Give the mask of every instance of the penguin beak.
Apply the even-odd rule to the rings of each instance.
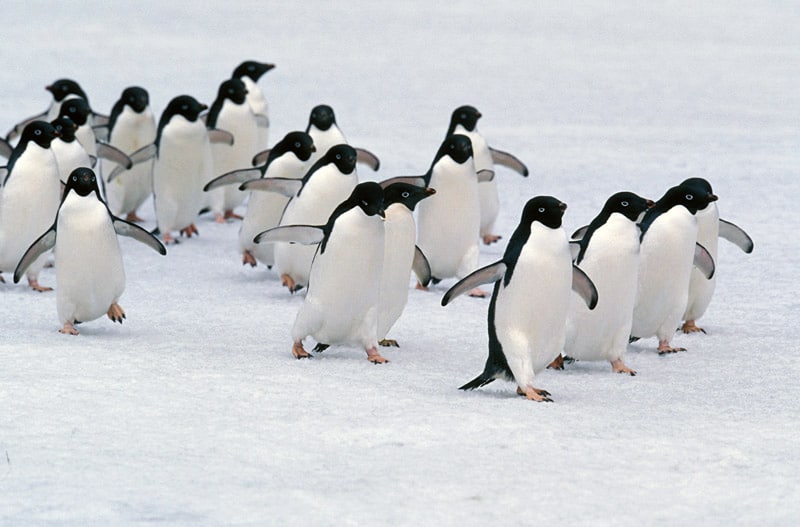
[[[429,196],[435,194],[436,194],[436,190],[434,188],[426,187],[424,191]]]
[[[311,145],[310,150],[312,152],[316,152],[317,150],[315,146],[313,145]]]
[[[647,199],[645,202],[647,208],[651,208],[654,207],[655,203],[654,201]]]
[[[381,207],[377,212],[378,215],[384,220],[385,220],[385,211],[383,207]]]
[[[53,86],[51,85],[47,85],[45,88],[46,90],[51,92],[52,94],[53,92]]]
[[[559,208],[562,212],[562,213],[566,211],[567,209],[567,204],[566,204],[562,202],[559,204]]]
[[[711,194],[708,199],[709,199],[709,202],[713,202],[718,200],[718,196]]]

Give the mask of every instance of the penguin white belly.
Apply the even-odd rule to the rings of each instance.
[[[91,160],[88,154],[79,141],[75,140],[69,143],[56,139],[51,144],[51,148],[55,155],[61,181],[65,182],[74,169],[80,167],[86,167],[91,168]]]
[[[571,290],[572,269],[567,240],[563,229],[550,229],[534,222],[531,231],[531,240],[522,249],[508,287],[500,286],[495,307],[494,325],[505,356],[516,381],[521,388],[533,383],[533,376],[547,367],[561,351],[565,342],[566,322]]]
[[[661,340],[669,340],[678,326],[687,303],[689,281],[692,268],[697,227],[695,217],[683,207],[676,206],[663,214],[652,223],[641,244],[638,286],[631,332],[633,336],[644,338],[656,336]]]
[[[462,278],[474,270],[478,264],[478,236],[480,224],[480,216],[477,179],[472,161],[459,166],[449,157],[440,160],[434,168],[429,185],[436,190],[436,194],[418,204],[418,245],[429,260],[432,276],[438,279],[455,277]]]
[[[392,327],[401,315],[407,303],[411,270],[415,251],[415,223],[411,211],[405,206],[395,202],[386,209],[383,271],[382,270],[378,316],[378,340],[384,339]]]
[[[598,293],[598,301],[594,310],[589,310],[584,300],[576,293],[570,293],[570,304],[567,322],[567,336],[564,351],[565,355],[580,360],[604,360],[613,361],[621,358],[626,350],[631,329],[634,303],[636,296],[637,280],[639,264],[639,231],[635,224],[616,212],[611,215],[606,224],[595,231],[579,267],[593,280]]]
[[[310,167],[319,159],[323,157],[331,147],[341,144],[348,144],[344,135],[335,123],[327,130],[323,131],[311,125],[308,132],[312,138],[316,150],[312,155],[308,162]]]
[[[268,104],[263,92],[253,80],[248,77],[244,76],[240,78],[244,83],[247,90],[246,100],[252,111],[256,115],[269,116],[268,109]],[[269,127],[258,126],[257,131],[257,135],[255,149],[255,153],[265,150],[269,147]]]
[[[355,170],[348,175],[343,175],[334,164],[329,164],[316,171],[303,188],[300,194],[289,202],[280,220],[280,225],[324,225],[337,206],[349,196],[358,182]],[[289,274],[297,285],[304,286],[308,284],[312,261],[317,247],[299,244],[278,243],[274,245],[275,268],[278,275]]]
[[[91,196],[81,197],[74,193],[70,193],[60,208],[57,229],[55,250],[57,311],[61,323],[80,321],[84,322],[96,319],[106,314],[110,306],[118,301],[125,288],[125,276],[119,243],[105,204]]]
[[[292,333],[293,340],[297,341],[310,334],[317,342],[329,344],[358,344],[367,349],[377,346],[377,307],[383,261],[384,239],[383,221],[377,217],[365,217],[361,209],[355,208],[341,215],[337,220],[324,252],[316,255],[312,269],[308,291],[303,305],[298,313]]]
[[[153,192],[153,160],[135,164],[130,170],[106,185],[109,208],[115,215],[123,216],[138,209]],[[154,142],[157,132],[154,116],[149,108],[139,114],[126,105],[118,117],[109,139],[109,143],[128,155],[145,146]],[[118,165],[112,161],[101,159],[102,173],[108,175]]]
[[[698,269],[693,266],[690,279],[687,308],[682,316],[683,320],[696,320],[703,316],[712,299],[716,284],[716,273],[711,279],[707,279]],[[704,209],[695,214],[697,221],[698,229],[697,242],[705,247],[716,263],[718,252],[719,226],[719,214],[716,202],[712,202]]]
[[[237,105],[226,99],[217,119],[216,128],[230,132],[234,137],[233,145],[221,143],[211,145],[213,164],[212,179],[227,172],[249,166],[253,156],[257,151],[258,129],[253,112],[247,104]],[[247,193],[239,191],[236,185],[226,185],[208,192],[209,203],[214,212],[219,213],[236,208],[244,202]]]
[[[493,177],[491,181],[480,182],[478,186],[480,210],[480,236],[491,234],[498,214],[500,206],[497,185],[497,179]],[[463,134],[470,138],[472,145],[476,172],[483,170],[494,171],[494,164],[489,146],[484,137],[477,131],[477,127],[472,131],[468,131],[461,125],[456,125],[454,133]]]

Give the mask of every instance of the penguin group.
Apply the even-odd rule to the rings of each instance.
[[[754,243],[744,230],[718,216],[717,197],[706,179],[692,177],[670,188],[655,202],[628,190],[612,194],[591,222],[568,237],[562,223],[568,205],[553,196],[531,194],[499,260],[480,268],[481,245],[498,244],[503,237],[494,226],[501,212],[497,166],[528,177],[529,169],[517,156],[490,146],[476,126],[483,114],[468,104],[453,109],[445,134],[425,174],[363,181],[357,167],[379,172],[381,163],[376,154],[347,142],[331,105],[314,105],[305,126],[289,132],[271,145],[267,99],[257,83],[275,64],[247,60],[222,81],[210,106],[188,94],[174,96],[156,121],[145,87],[126,86],[107,117],[92,110],[85,92],[75,80],[59,79],[47,87],[53,98],[47,110],[13,126],[0,144],[0,154],[9,160],[0,173],[0,272],[12,272],[15,283],[25,275],[32,290],[48,291],[37,279],[52,249],[56,276],[57,311],[62,333],[77,335],[76,325],[105,316],[117,323],[127,317],[119,302],[126,283],[118,235],[133,237],[164,256],[167,246],[199,234],[198,217],[209,212],[215,222],[238,225],[238,246],[244,266],[265,266],[290,294],[304,295],[289,333],[293,358],[305,359],[336,345],[360,347],[373,364],[387,363],[379,348],[400,347],[390,332],[407,305],[410,288],[437,292],[443,279],[456,281],[441,297],[443,307],[461,295],[488,297],[488,355],[482,373],[460,388],[469,391],[501,378],[516,384],[518,394],[534,401],[553,401],[550,393],[537,385],[536,376],[547,368],[558,370],[575,361],[608,361],[613,372],[637,375],[623,360],[630,342],[656,336],[660,356],[685,351],[671,343],[675,332],[705,332],[696,324],[708,308],[715,288],[719,236],[751,253]],[[156,225],[148,232],[138,211],[151,198]],[[316,341],[310,352],[303,341]]]

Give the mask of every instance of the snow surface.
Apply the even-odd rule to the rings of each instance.
[[[20,285],[0,285],[4,310],[0,325],[0,525],[478,525],[796,525],[800,514],[800,368],[794,354],[800,336],[796,277],[800,150],[800,6],[795,2],[688,1],[484,2],[190,2],[11,2],[3,5],[1,120],[5,127],[45,108],[50,96],[43,87],[61,76],[80,81],[96,110],[108,112],[123,88],[136,83],[147,88],[158,113],[173,96],[187,92],[210,104],[219,84],[241,60],[254,59],[278,64],[259,83],[270,101],[272,143],[291,130],[304,128],[313,105],[330,103],[350,141],[381,156],[381,172],[360,171],[362,179],[380,179],[426,171],[456,105],[473,104],[485,115],[478,126],[491,144],[520,156],[532,170],[529,180],[500,169],[502,210],[497,229],[507,239],[527,198],[551,193],[569,204],[564,224],[568,231],[588,222],[611,193],[628,189],[655,199],[685,177],[703,176],[713,183],[723,217],[747,229],[757,244],[749,256],[721,242],[716,296],[702,323],[710,335],[675,337],[689,352],[659,358],[654,338],[631,345],[625,361],[640,373],[636,378],[612,374],[607,363],[576,363],[563,372],[545,371],[536,383],[553,394],[554,404],[536,404],[517,397],[511,384],[498,382],[470,394],[455,389],[481,371],[486,355],[486,300],[460,299],[444,309],[438,303],[450,280],[431,293],[411,291],[408,309],[391,333],[403,348],[383,352],[391,364],[369,365],[362,350],[337,348],[306,362],[291,358],[289,331],[302,297],[288,295],[266,268],[242,268],[236,248],[237,224],[217,225],[208,217],[199,220],[200,236],[171,247],[165,258],[130,240],[122,240],[128,280],[121,303],[129,315],[122,327],[103,319],[81,325],[78,338],[58,334],[54,293],[37,294]],[[482,264],[500,257],[503,243],[482,249]],[[41,283],[54,285],[54,272],[45,271]],[[143,209],[150,227],[153,208]]]

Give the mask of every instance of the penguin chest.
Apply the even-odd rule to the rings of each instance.
[[[109,137],[109,143],[124,152],[129,154],[151,143],[155,140],[157,132],[154,115],[149,107],[140,113],[136,112],[127,105],[117,118],[113,129]]]
[[[483,136],[477,131],[477,127],[472,131],[468,131],[463,126],[459,125],[455,128],[454,133],[465,135],[470,138],[472,146],[476,173],[482,170],[493,170],[494,166],[489,145]]]
[[[324,131],[319,129],[312,125],[309,130],[309,134],[312,138],[317,151],[313,154],[309,162],[312,163],[324,156],[327,151],[332,147],[341,144],[347,144],[346,138],[336,124],[332,124],[329,129]]]
[[[246,76],[241,78],[244,83],[247,90],[246,100],[253,112],[253,113],[268,116],[268,104],[263,92],[253,80]]]
[[[379,337],[383,337],[403,311],[408,298],[409,284],[415,249],[415,225],[411,211],[403,205],[395,203],[389,206],[386,211],[383,269],[381,279],[379,321]]]
[[[91,160],[87,152],[79,141],[66,142],[59,140],[55,140],[51,145],[56,158],[61,181],[66,181],[70,174],[75,168],[82,167],[91,167]]]

